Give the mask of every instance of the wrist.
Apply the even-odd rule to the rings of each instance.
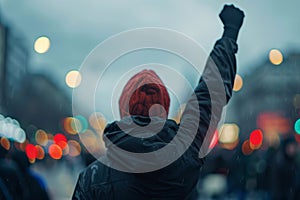
[[[225,37],[233,39],[235,41],[237,41],[239,30],[240,29],[235,27],[228,25],[230,26],[226,25],[228,26],[224,26],[223,36],[221,37]]]

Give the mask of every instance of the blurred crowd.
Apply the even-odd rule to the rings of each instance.
[[[38,199],[45,200],[49,199],[49,197],[44,180],[37,174],[33,172],[30,168],[30,164],[27,157],[24,152],[16,150],[7,151],[7,150],[0,146],[0,199],[5,199],[9,200],[16,199]]]
[[[299,171],[300,163],[300,145],[292,138],[287,138],[282,140],[281,144],[271,147],[266,150],[258,150],[250,155],[245,156],[238,148],[231,150],[227,150],[216,146],[211,153],[207,156],[206,161],[202,169],[197,187],[198,195],[197,199],[291,199],[299,199],[300,195],[300,175]],[[49,162],[30,164],[25,152],[12,148],[8,151],[0,145],[0,199],[70,199],[79,171],[96,159],[91,154],[85,154],[81,160],[81,165],[71,160],[67,161],[61,160],[62,163],[69,163],[60,165]],[[49,168],[53,169],[55,176],[49,172]],[[63,179],[58,178],[60,173],[63,174]],[[44,175],[48,172],[48,176]],[[60,189],[60,193],[56,192]]]
[[[260,150],[251,154],[251,155],[246,156],[237,150],[229,151],[228,150],[215,148],[208,156],[198,183],[199,199],[283,199],[300,199],[300,175],[299,171],[300,163],[300,147],[294,138],[287,138],[282,140],[281,144],[276,146],[271,147],[266,150]]]

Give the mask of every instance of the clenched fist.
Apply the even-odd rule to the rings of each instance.
[[[221,20],[224,25],[224,32],[223,36],[232,38],[232,39],[236,40],[239,30],[241,27],[243,23],[244,15],[245,17],[244,12],[237,8],[233,5],[225,5],[219,16]]]

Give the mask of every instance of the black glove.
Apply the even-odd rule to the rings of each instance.
[[[225,5],[219,16],[221,20],[224,25],[224,30],[223,37],[228,37],[233,39],[236,41],[240,29],[243,23],[244,15],[245,17],[244,12],[232,5]]]

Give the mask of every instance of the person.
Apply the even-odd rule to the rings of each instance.
[[[43,179],[37,174],[30,170],[30,163],[25,153],[17,150],[14,150],[11,155],[11,159],[17,164],[19,171],[22,175],[22,183],[25,187],[27,197],[23,199],[31,199],[48,200],[50,199],[46,189],[46,186]]]
[[[22,181],[21,174],[18,169],[15,163],[13,162],[9,159],[7,159],[7,155],[9,152],[8,150],[4,148],[0,145],[0,199],[26,199],[23,197],[27,196],[25,194],[24,186],[22,185]]]
[[[167,119],[170,103],[170,98],[167,90],[159,76],[152,70],[144,70],[133,76],[126,84],[119,100],[119,107],[121,119],[107,125],[104,131],[104,138],[107,149],[105,159],[110,160],[105,164],[97,160],[80,173],[73,194],[73,199],[148,199],[194,199],[197,195],[196,186],[201,168],[205,159],[199,156],[205,137],[215,130],[223,108],[231,98],[236,71],[237,38],[244,19],[244,12],[232,5],[225,5],[219,16],[224,26],[224,31],[222,36],[216,43],[205,66],[204,71],[192,96],[187,102],[179,124],[173,120]],[[168,146],[178,134],[182,137],[191,139],[191,143],[187,148],[180,137],[177,144],[170,147],[169,154],[153,154],[152,159],[146,160],[141,157],[123,156],[116,151],[116,146],[126,151],[140,153],[154,152]],[[219,97],[220,89],[216,87],[218,81],[215,75],[218,71],[221,76],[224,96],[220,95],[220,98],[211,98],[212,94]],[[172,160],[174,154],[178,154],[179,158],[170,163],[165,162],[165,167],[154,169],[166,160]],[[138,129],[147,126],[158,127],[163,126],[158,133],[152,129]],[[212,112],[213,105],[218,105],[216,113]],[[211,66],[214,62],[217,68],[216,72]],[[185,150],[182,154],[177,153],[177,149]],[[185,134],[179,134],[180,130]],[[195,133],[195,137],[189,136]],[[210,129],[211,124],[214,129]],[[146,170],[150,168],[156,170]],[[117,168],[111,166],[119,166]]]

